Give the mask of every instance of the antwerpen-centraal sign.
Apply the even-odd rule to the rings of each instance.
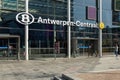
[[[98,24],[97,23],[93,23],[78,21],[74,21],[76,22],[70,21],[58,20],[54,20],[49,18],[45,19],[40,16],[37,18],[35,18],[32,14],[23,12],[19,13],[16,15],[16,20],[20,23],[25,25],[28,24],[36,23],[49,24],[59,25],[66,26],[75,26],[88,27],[98,28]]]

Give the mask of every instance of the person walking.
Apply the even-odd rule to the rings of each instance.
[[[118,44],[115,44],[115,52],[114,52],[116,57],[118,57],[118,51],[119,47]]]
[[[12,52],[13,46],[9,45],[8,48],[8,56],[12,56],[14,54],[12,53],[13,51]]]
[[[60,53],[60,42],[58,41],[56,41],[54,46],[55,48],[55,53]]]
[[[94,48],[93,44],[90,44],[89,46],[88,57],[91,56],[93,56],[94,50]]]

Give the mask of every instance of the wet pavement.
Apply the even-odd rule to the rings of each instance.
[[[0,60],[0,80],[51,80],[54,76],[58,76],[62,74],[65,74],[75,78],[75,80],[81,80],[81,74],[81,73],[85,75],[89,73],[94,73],[110,71],[115,71],[120,69],[120,60],[119,56],[117,59],[114,55],[106,55],[101,58],[97,57],[92,57],[82,56],[75,58],[67,59],[69,58],[55,58],[57,59],[51,58],[40,58],[36,60],[31,60],[27,61],[21,60],[20,61],[14,60]],[[84,78],[82,79],[83,80],[84,80]]]

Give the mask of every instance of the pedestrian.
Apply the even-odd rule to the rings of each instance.
[[[89,45],[88,50],[88,58],[90,56],[91,52],[91,45]]]
[[[13,46],[9,45],[8,48],[9,48],[8,55],[8,56],[12,56],[14,54],[12,52]]]
[[[60,42],[58,41],[56,41],[54,46],[55,48],[55,53],[60,53]]]
[[[118,57],[118,48],[119,48],[118,44],[115,44],[115,52],[114,52],[116,57]]]
[[[91,56],[93,56],[94,50],[94,48],[93,44],[90,44],[89,46],[88,57]]]

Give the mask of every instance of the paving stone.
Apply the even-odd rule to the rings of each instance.
[[[81,75],[88,75],[92,76],[93,72],[97,72],[97,74],[94,73],[95,76],[97,76],[98,72],[110,71],[114,70],[115,71],[120,69],[120,61],[119,56],[117,60],[114,56],[115,55],[108,55],[106,56],[101,57],[103,58],[96,57],[92,57],[82,56],[75,58],[67,59],[69,58],[57,58],[56,60],[53,58],[47,58],[35,60],[23,61],[25,60],[16,61],[18,60],[0,60],[0,80],[50,80],[52,77],[61,75],[62,74],[68,74],[79,77],[80,79]],[[98,76],[102,76],[102,72],[101,74],[100,72]],[[109,77],[109,75],[104,73],[105,76],[106,74],[108,78]],[[112,72],[110,75],[110,77],[112,73],[113,74]],[[120,78],[118,79],[120,80]],[[106,79],[108,80],[110,79]],[[115,80],[117,80],[116,78]]]

